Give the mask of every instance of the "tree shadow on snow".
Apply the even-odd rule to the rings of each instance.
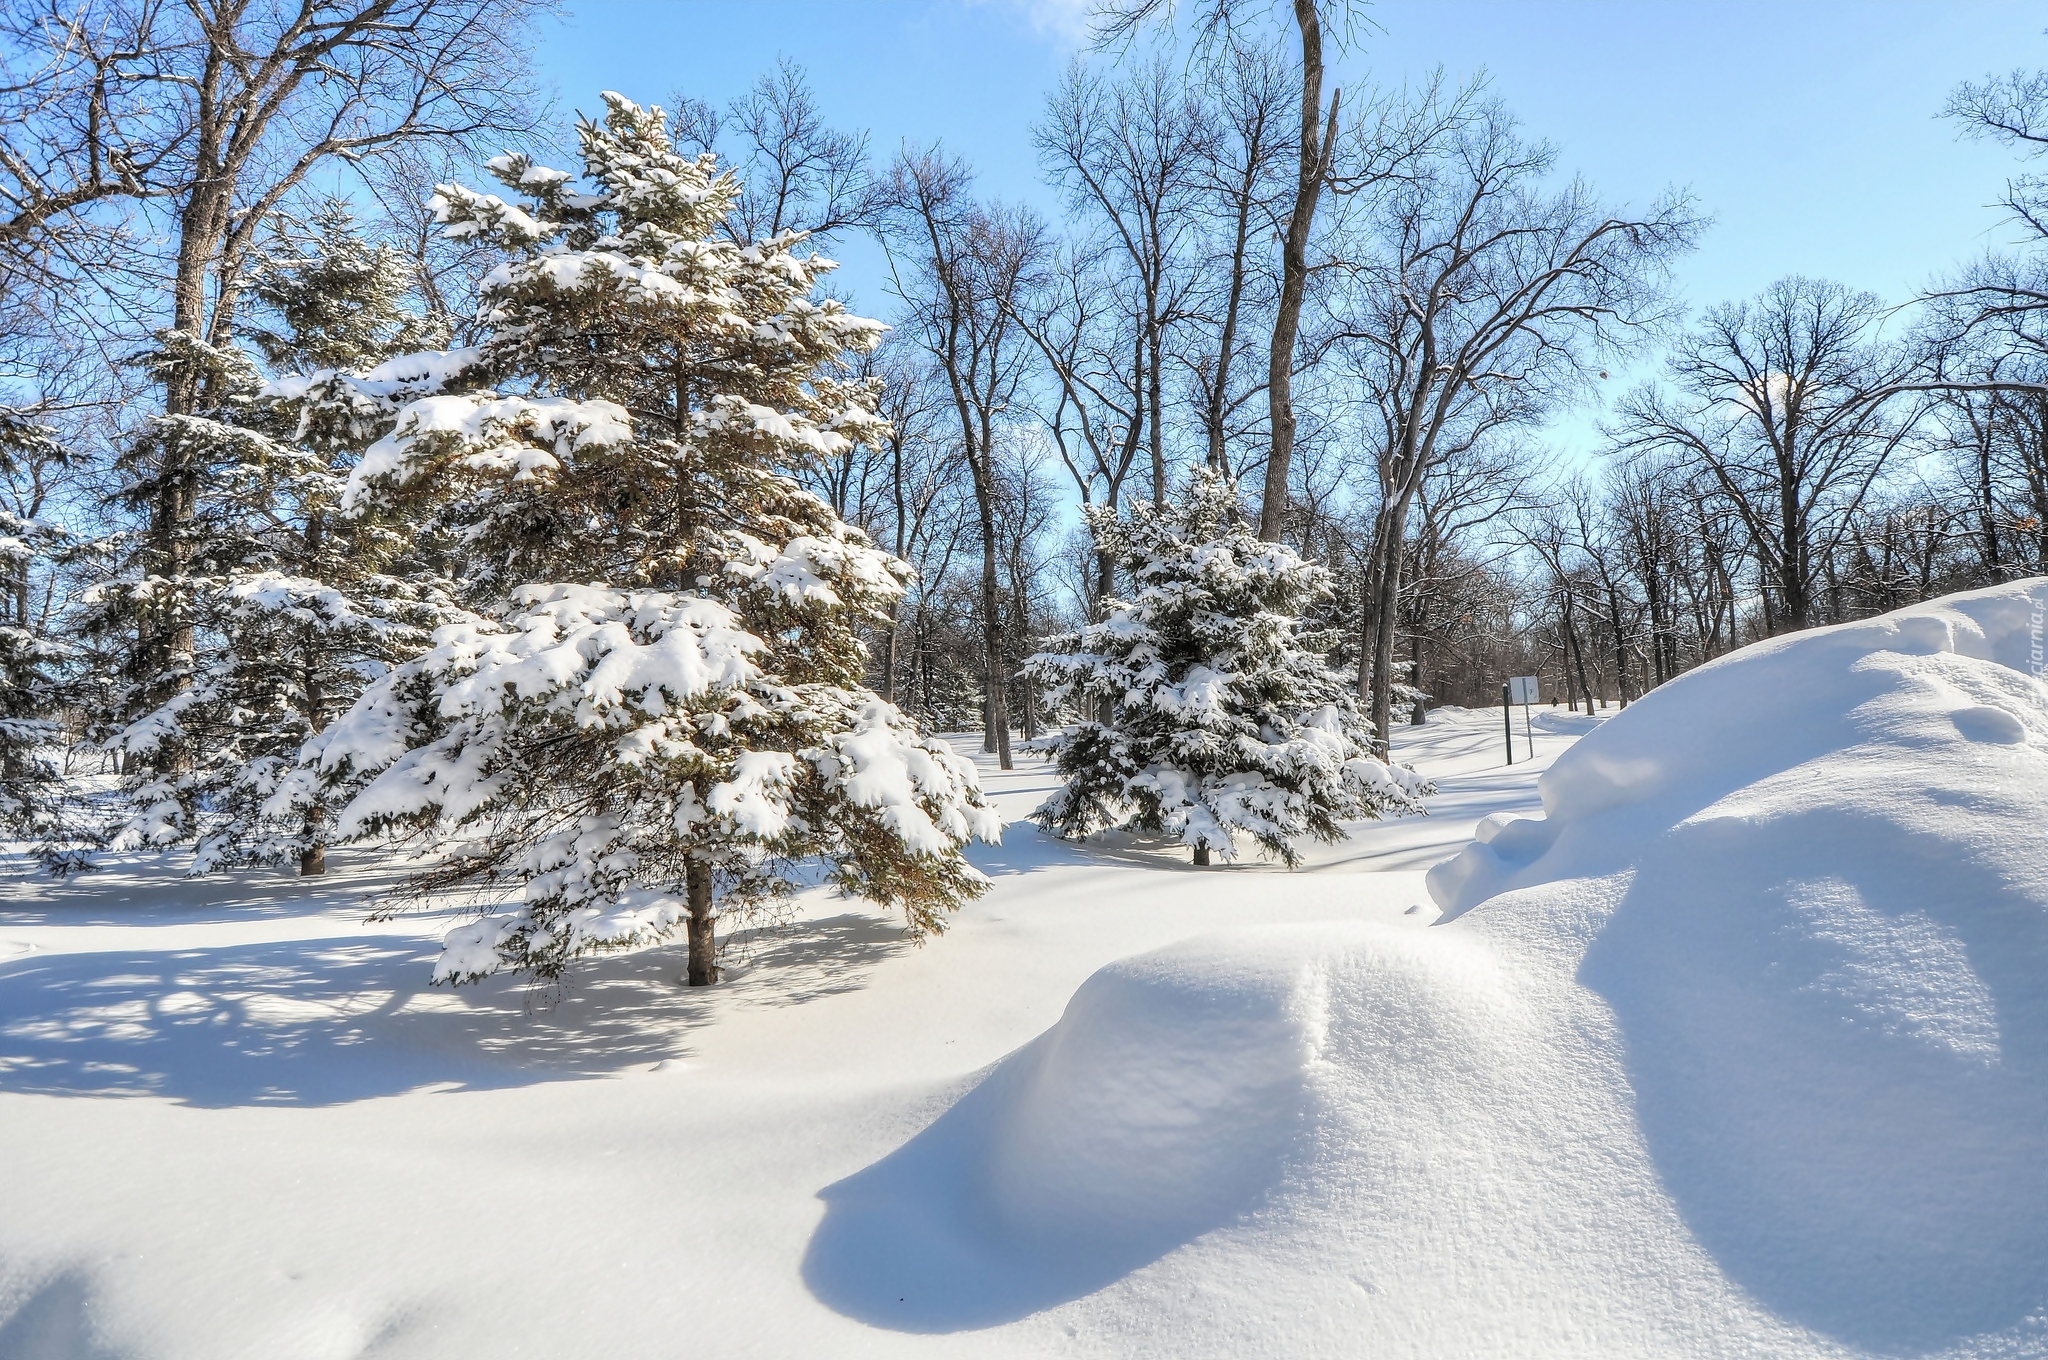
[[[503,977],[456,989],[428,985],[437,945],[413,937],[365,935],[213,947],[22,956],[0,960],[0,1091],[103,1096],[156,1095],[203,1107],[334,1104],[430,1087],[485,1089],[605,1075],[686,1052],[689,1031],[715,1010],[761,1004],[792,1005],[864,986],[876,962],[908,945],[902,927],[871,915],[849,914],[805,921],[759,934],[737,951],[731,984],[697,991],[679,985],[680,948],[598,957],[576,968],[564,986],[549,992]]]
[[[20,852],[0,857],[0,930],[8,926],[67,926],[212,924],[301,917],[322,907],[357,919],[393,890],[417,864],[377,847],[340,847],[330,850],[328,876],[310,881],[285,868],[255,868],[187,878],[190,855],[169,852],[102,855],[94,869],[58,881],[30,857]]]
[[[1696,1238],[1732,1280],[1775,1314],[1862,1350],[1914,1354],[2020,1324],[2048,1299],[2048,924],[2037,903],[1948,841],[1917,836],[1878,818],[1823,809],[1783,821],[1711,820],[1679,827],[1643,858],[1626,896],[1585,957],[1580,978],[1609,1002],[1624,1032],[1640,1124],[1663,1181]]]
[[[966,857],[975,868],[992,878],[1028,873],[1051,867],[1085,865],[1096,861],[1084,846],[1049,834],[1028,820],[1018,819],[1004,824],[1002,841],[998,844],[970,843],[965,850]]]

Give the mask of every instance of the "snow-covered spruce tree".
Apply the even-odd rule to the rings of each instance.
[[[607,93],[604,122],[579,122],[584,179],[508,154],[489,168],[521,203],[455,186],[441,186],[434,208],[451,236],[489,239],[515,256],[484,282],[481,343],[390,365],[356,386],[366,400],[399,401],[393,432],[369,449],[351,479],[346,508],[421,516],[457,544],[478,620],[438,630],[432,650],[382,679],[306,749],[307,767],[347,802],[344,833],[413,832],[444,840],[444,856],[410,885],[417,894],[469,886],[487,899],[518,893],[449,935],[435,978],[459,983],[508,967],[549,980],[585,952],[651,941],[687,926],[689,982],[716,981],[714,918],[763,906],[790,891],[793,862],[822,859],[839,888],[904,908],[914,930],[940,927],[944,913],[986,886],[959,852],[969,837],[995,838],[1000,822],[981,798],[971,766],[866,688],[862,628],[885,625],[909,572],[793,481],[791,470],[882,434],[867,385],[846,379],[845,357],[874,346],[882,328],[812,294],[831,262],[798,252],[800,233],[742,246],[717,233],[740,189],[709,157],[678,154],[661,113]]]
[[[1117,827],[1176,836],[1206,865],[1212,851],[1232,860],[1238,831],[1290,866],[1298,862],[1297,840],[1342,840],[1340,821],[1421,810],[1420,798],[1434,790],[1409,768],[1380,761],[1346,680],[1323,660],[1332,637],[1305,629],[1301,615],[1328,591],[1326,573],[1283,545],[1262,541],[1241,520],[1235,483],[1210,470],[1197,470],[1182,500],[1165,507],[1135,506],[1123,517],[1097,509],[1089,527],[1132,591],[1128,598],[1106,600],[1100,621],[1058,639],[1026,663],[1027,672],[1046,686],[1047,701],[1099,719],[1079,721],[1037,744],[1054,755],[1067,782],[1035,814],[1043,827],[1068,838]]]
[[[63,668],[76,649],[54,637],[36,594],[71,538],[62,527],[0,508],[0,652],[0,833],[22,838],[47,838],[58,834],[63,784],[50,752],[60,733],[56,717],[64,696]],[[12,476],[22,460],[64,457],[54,432],[8,408],[0,407],[0,475]],[[33,515],[38,508],[32,504],[21,507]]]
[[[196,643],[191,671],[180,675],[135,674],[129,716],[108,739],[128,771],[129,811],[108,839],[117,847],[195,846],[192,873],[252,863],[296,863],[304,874],[323,872],[331,814],[316,784],[288,778],[302,744],[392,664],[425,650],[433,627],[461,616],[446,585],[408,555],[405,527],[370,517],[344,521],[334,511],[361,449],[390,428],[377,411],[330,398],[334,366],[362,367],[424,338],[408,303],[410,271],[399,255],[363,244],[344,208],[329,204],[304,233],[285,223],[254,276],[253,301],[278,326],[250,335],[269,363],[291,375],[265,389],[248,354],[168,332],[145,361],[164,379],[179,364],[200,369],[195,387],[210,398],[200,413],[153,421],[135,465],[196,469],[182,552],[136,554],[123,577],[97,591],[98,627],[133,629],[140,642],[168,624],[191,629]],[[149,446],[173,439],[184,445],[174,460]],[[159,575],[159,560],[177,560],[183,571]],[[134,655],[146,667],[157,650],[143,644]],[[164,492],[141,476],[136,496]]]

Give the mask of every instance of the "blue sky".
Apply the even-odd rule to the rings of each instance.
[[[1668,185],[1689,186],[1716,222],[1680,270],[1681,287],[1695,306],[1748,294],[1787,272],[1817,273],[1902,300],[1934,275],[2011,236],[1991,205],[2016,162],[2003,148],[1960,141],[1936,113],[1957,81],[2017,66],[2048,66],[2048,5],[1997,0],[1837,3],[1560,0],[1382,0],[1343,61],[1345,82],[1414,80],[1441,64],[1456,76],[1484,69],[1529,130],[1559,144],[1562,167],[1582,173],[1609,198],[1640,204]],[[651,103],[680,90],[722,104],[785,54],[807,68],[826,113],[843,127],[868,129],[878,151],[939,138],[975,165],[986,190],[1055,207],[1039,180],[1028,131],[1052,82],[1081,45],[1078,0],[680,0],[665,3],[583,0],[544,32],[540,64],[566,107],[592,108],[604,87]],[[872,253],[846,249],[845,289],[872,308],[883,304]]]

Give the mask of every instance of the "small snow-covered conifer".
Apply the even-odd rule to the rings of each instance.
[[[686,925],[691,984],[716,980],[714,919],[782,898],[796,861],[822,859],[840,888],[901,907],[919,930],[986,885],[959,852],[967,839],[998,834],[969,764],[866,688],[863,629],[885,624],[910,572],[796,483],[790,472],[883,433],[868,385],[848,378],[844,359],[874,346],[883,328],[813,294],[831,262],[800,252],[800,232],[742,245],[717,231],[740,191],[711,157],[679,154],[661,113],[607,93],[605,120],[580,122],[581,177],[508,154],[489,167],[511,198],[444,184],[433,205],[450,236],[488,241],[512,257],[484,280],[478,345],[415,355],[336,384],[393,423],[352,472],[344,508],[356,516],[390,510],[427,523],[457,550],[475,620],[441,627],[427,653],[393,670],[306,748],[307,772],[348,803],[340,818],[346,834],[411,831],[446,839],[445,857],[413,883],[420,892],[464,886],[518,900],[450,933],[435,977],[460,983],[508,967],[552,979],[578,954],[659,939]]]
[[[1292,867],[1301,838],[1342,839],[1341,821],[1415,811],[1431,788],[1409,768],[1380,761],[1347,684],[1323,659],[1331,639],[1305,629],[1301,615],[1329,590],[1325,572],[1283,545],[1259,540],[1241,520],[1235,483],[1212,471],[1198,468],[1181,502],[1160,508],[1136,505],[1123,517],[1097,507],[1089,527],[1131,589],[1130,598],[1106,600],[1099,621],[1059,638],[1025,665],[1053,701],[1085,716],[1044,742],[1067,781],[1035,814],[1044,827],[1069,838],[1118,827],[1175,836],[1205,865],[1212,851],[1234,859],[1238,832]]]

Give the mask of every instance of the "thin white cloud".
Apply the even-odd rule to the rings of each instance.
[[[1088,41],[1090,22],[1101,0],[966,0],[970,6],[999,8],[1020,15],[1035,32],[1050,36],[1067,45],[1078,46]]]

